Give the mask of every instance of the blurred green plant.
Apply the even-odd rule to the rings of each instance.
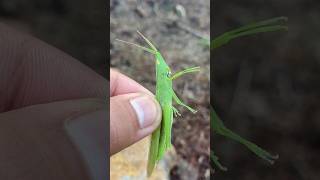
[[[213,39],[211,44],[208,40],[203,40],[202,43],[208,46],[213,50],[214,50],[222,46],[227,44],[231,41],[237,38],[256,34],[261,33],[277,31],[287,31],[288,27],[285,25],[288,21],[287,17],[278,17],[258,22],[255,22],[241,27],[227,32]],[[261,148],[255,144],[243,138],[226,127],[215,111],[211,104],[210,115],[210,121],[211,131],[218,134],[226,137],[240,143],[248,148],[248,149],[259,157],[267,161],[271,164],[273,164],[275,160],[280,156],[277,155],[273,155]],[[213,150],[211,148],[210,157],[213,163],[212,166],[214,165],[223,171],[227,171],[227,168],[222,165],[219,161]]]

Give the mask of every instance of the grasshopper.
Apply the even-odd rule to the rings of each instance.
[[[148,157],[147,174],[149,176],[151,175],[156,164],[163,156],[166,151],[172,146],[171,141],[171,135],[173,120],[173,115],[178,116],[182,116],[179,112],[172,104],[173,100],[178,104],[186,108],[193,113],[198,112],[181,101],[178,97],[173,89],[172,82],[179,77],[187,73],[199,72],[201,67],[196,67],[188,68],[177,73],[172,75],[170,68],[161,54],[157,49],[141,32],[137,31],[137,32],[145,41],[150,47],[149,48],[133,43],[117,39],[115,39],[119,41],[131,45],[135,46],[154,55],[155,57],[156,81],[156,98],[160,105],[162,109],[162,120],[160,125],[152,134],[150,148]]]

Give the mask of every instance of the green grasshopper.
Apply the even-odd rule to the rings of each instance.
[[[288,27],[282,23],[286,23],[288,19],[285,17],[278,17],[271,19],[250,24],[225,33],[215,38],[212,42],[211,49],[215,49],[224,45],[230,42],[230,41],[239,37],[251,35],[260,33],[276,31],[280,31],[282,30],[287,31]],[[226,127],[223,122],[218,116],[214,109],[211,106],[210,117],[211,130],[216,133],[231,139],[242,144],[259,157],[267,161],[272,164],[273,164],[275,160],[280,156],[276,155],[273,155],[247,140],[243,138]],[[218,157],[215,155],[213,150],[211,150],[211,159],[216,166],[221,170],[226,171],[227,169],[218,161]],[[210,46],[209,40],[205,43]]]
[[[151,48],[144,47],[136,44],[121,40],[117,39],[117,40],[125,43],[131,45],[135,46],[144,50],[154,55],[156,60],[155,64],[156,72],[156,98],[160,105],[162,109],[162,119],[161,124],[152,134],[150,147],[148,159],[147,172],[148,176],[151,175],[156,164],[163,156],[167,149],[171,148],[171,133],[173,121],[173,115],[178,116],[182,116],[179,112],[172,104],[172,99],[178,104],[186,108],[193,113],[196,113],[197,111],[190,107],[180,100],[174,91],[172,85],[172,81],[176,79],[182,75],[188,73],[199,72],[201,67],[196,67],[188,68],[173,75],[172,76],[170,68],[167,64],[161,54],[151,42],[141,33],[138,30],[137,32],[146,42]]]

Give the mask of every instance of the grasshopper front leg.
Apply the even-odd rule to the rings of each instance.
[[[191,73],[198,72],[200,71],[200,67],[191,67],[193,68],[188,68],[178,72],[172,76],[171,75],[171,80],[173,80],[187,73]]]
[[[200,67],[191,67],[193,68],[188,68],[184,70],[178,72],[172,76],[171,77],[170,79],[173,80],[179,77],[180,77],[185,74],[190,73],[198,72],[200,71]],[[187,105],[180,100],[174,91],[173,89],[172,91],[173,99],[174,99],[176,103],[187,108],[187,109],[193,113],[196,113],[197,111]],[[174,107],[173,109],[175,113],[178,112]]]
[[[180,112],[173,106],[172,107],[173,112],[175,116],[175,117],[180,116],[181,116]]]
[[[172,90],[173,98],[177,104],[178,104],[185,107],[186,108],[193,113],[194,113],[198,112],[194,109],[190,107],[181,101],[178,97],[174,91],[175,90]]]

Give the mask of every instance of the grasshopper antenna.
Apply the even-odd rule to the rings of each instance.
[[[156,54],[156,51],[153,50],[137,44],[122,40],[118,39],[114,39],[116,40],[123,43],[133,46],[137,47],[143,50],[153,54]]]
[[[146,38],[141,32],[137,30],[137,32],[147,43],[153,50],[153,51],[158,52],[158,51],[155,46],[151,43],[151,41]]]

